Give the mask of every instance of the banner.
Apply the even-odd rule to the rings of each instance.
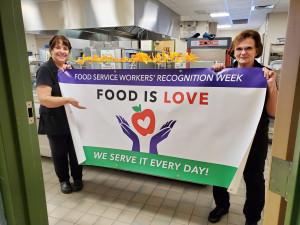
[[[225,69],[217,73],[210,69],[192,69],[96,70],[68,70],[64,73],[59,72],[58,77],[62,95],[75,98],[88,109],[78,109],[69,105],[65,106],[79,164],[101,166],[121,169],[188,181],[225,187],[233,191],[237,190],[238,185],[241,174],[236,171],[243,170],[262,111],[266,92],[266,81],[261,68],[235,68]],[[234,187],[229,184],[235,183]]]

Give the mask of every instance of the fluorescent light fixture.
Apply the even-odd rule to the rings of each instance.
[[[228,24],[224,25],[217,25],[217,29],[228,28],[232,27],[231,26],[230,24],[226,25]]]
[[[251,9],[252,11],[257,10],[268,9],[272,9],[274,6],[274,4],[270,5],[266,5],[260,6],[252,6]]]
[[[211,13],[210,16],[213,17],[224,17],[229,16],[229,13],[225,12],[226,13]]]

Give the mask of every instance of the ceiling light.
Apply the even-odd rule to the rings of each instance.
[[[228,28],[232,27],[231,26],[230,24],[226,25],[217,25],[217,29]]]
[[[273,5],[269,5],[257,6],[252,6],[251,9],[252,11],[255,10],[270,9],[272,9],[274,7],[274,3]]]
[[[210,16],[213,17],[224,17],[229,16],[229,13],[211,13]]]

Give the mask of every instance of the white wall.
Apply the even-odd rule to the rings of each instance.
[[[28,52],[32,52],[33,54],[34,57],[37,53],[37,47],[36,43],[35,36],[34,34],[25,34],[26,42],[27,50]]]
[[[202,35],[206,32],[208,32],[209,28],[209,23],[207,22],[198,22],[196,28],[196,33],[200,33],[200,37],[202,37]]]
[[[183,39],[175,38],[175,51],[180,53],[185,54],[187,50],[187,42]],[[203,38],[202,37],[205,32],[208,32],[209,27],[209,23],[207,22],[197,22],[196,30],[196,33],[200,33],[200,34],[199,38]]]
[[[91,41],[89,40],[78,39],[68,38],[70,42],[73,49],[84,49],[86,47],[90,47]]]
[[[187,50],[187,42],[183,39],[184,40],[177,38],[175,40],[175,51],[182,54],[185,54]]]
[[[77,49],[82,49],[86,47],[90,47],[90,40],[76,39],[72,38],[68,38],[71,44],[72,48]],[[49,45],[49,41],[51,40],[52,36],[49,36],[35,35],[36,42],[37,44],[37,48],[44,48],[45,45]]]
[[[259,58],[259,62],[263,64],[265,52],[266,52],[266,39],[265,35],[266,37],[267,25],[268,27],[267,18],[260,27],[258,31],[261,37],[262,42],[263,46],[263,52],[261,57]]]
[[[270,45],[277,42],[277,38],[284,38],[286,34],[287,20],[287,13],[273,13],[268,15],[266,23],[267,23],[266,28],[265,37],[264,56],[264,65],[268,65],[269,61]]]
[[[33,54],[33,56],[36,56],[36,59],[40,59],[39,57],[39,53],[38,49],[40,48],[44,48],[45,45],[48,45],[51,38],[51,37],[46,36],[42,35],[38,35],[25,33],[26,43],[27,47],[27,51],[31,51]]]
[[[262,37],[265,33],[267,28],[267,18],[260,27],[258,31]]]
[[[153,41],[151,40],[142,40],[141,43],[141,50],[148,51],[152,51],[153,47],[152,48],[153,44]]]
[[[216,37],[231,37],[232,39],[232,40],[243,30],[217,30]]]
[[[50,41],[52,37],[48,36],[50,37],[46,36],[36,35],[35,36],[37,47],[37,49],[42,48],[46,47],[45,46],[45,45],[49,45],[49,41]]]

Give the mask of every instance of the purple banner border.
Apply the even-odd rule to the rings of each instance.
[[[196,87],[224,87],[257,88],[266,88],[267,82],[263,75],[263,72],[261,68],[228,68],[216,73],[210,68],[196,68],[192,69],[108,69],[73,69],[63,72],[59,71],[58,76],[58,80],[60,83],[79,84],[90,84],[113,85],[145,86],[153,86]]]

